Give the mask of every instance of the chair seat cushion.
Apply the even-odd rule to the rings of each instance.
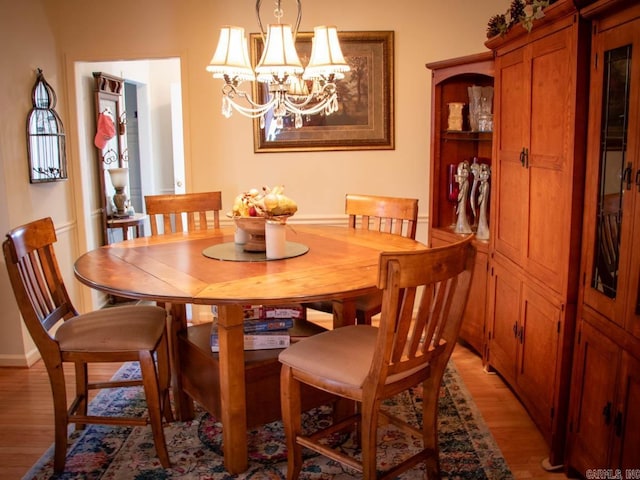
[[[158,306],[134,305],[109,308],[99,310],[74,317],[61,324],[55,334],[55,338],[59,343],[61,350],[67,352],[115,352],[149,350],[154,350],[165,328],[166,322],[166,311]]]
[[[309,337],[290,346],[279,354],[280,362],[319,378],[329,378],[349,386],[361,387],[370,369],[373,356],[375,350],[378,328],[367,325],[354,325],[340,328]]]

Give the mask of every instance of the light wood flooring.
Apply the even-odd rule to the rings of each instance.
[[[0,368],[0,478],[5,480],[20,479],[53,442],[53,418],[49,383],[43,364],[39,362],[30,369],[16,368]],[[566,478],[564,474],[546,472],[540,466],[540,462],[547,454],[547,449],[542,437],[521,405],[497,375],[483,373],[480,357],[459,344],[453,354],[454,362],[500,447],[504,456],[516,479],[538,479],[561,480]],[[108,379],[117,370],[117,366],[105,364],[91,370],[94,379]],[[73,379],[73,372],[69,371],[67,375]]]

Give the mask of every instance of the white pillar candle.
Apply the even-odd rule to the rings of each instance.
[[[280,259],[286,257],[286,224],[278,221],[272,221],[266,220],[265,230],[266,254],[267,259]]]

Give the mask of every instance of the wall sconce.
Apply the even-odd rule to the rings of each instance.
[[[112,168],[107,170],[110,174],[111,182],[115,190],[115,193],[112,198],[117,211],[112,214],[116,217],[128,217],[127,210],[127,196],[125,191],[128,181],[128,168]]]

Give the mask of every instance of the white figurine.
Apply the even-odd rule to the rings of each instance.
[[[458,164],[457,172],[455,179],[459,186],[457,213],[457,221],[454,230],[455,233],[472,233],[472,230],[467,219],[466,206],[469,188],[469,177],[470,169],[468,161],[463,161]]]
[[[487,211],[489,204],[489,194],[490,186],[489,182],[490,172],[490,166],[486,164],[481,164],[481,167],[479,175],[480,182],[479,189],[479,220],[476,234],[476,238],[483,240],[489,239],[489,229],[487,217]]]
[[[477,162],[477,158],[474,158],[474,162],[470,166],[470,170],[473,175],[473,182],[472,187],[470,193],[470,204],[473,217],[472,227],[478,225],[478,213],[477,206],[478,188],[480,181],[479,177],[480,175],[480,171],[481,165]]]

